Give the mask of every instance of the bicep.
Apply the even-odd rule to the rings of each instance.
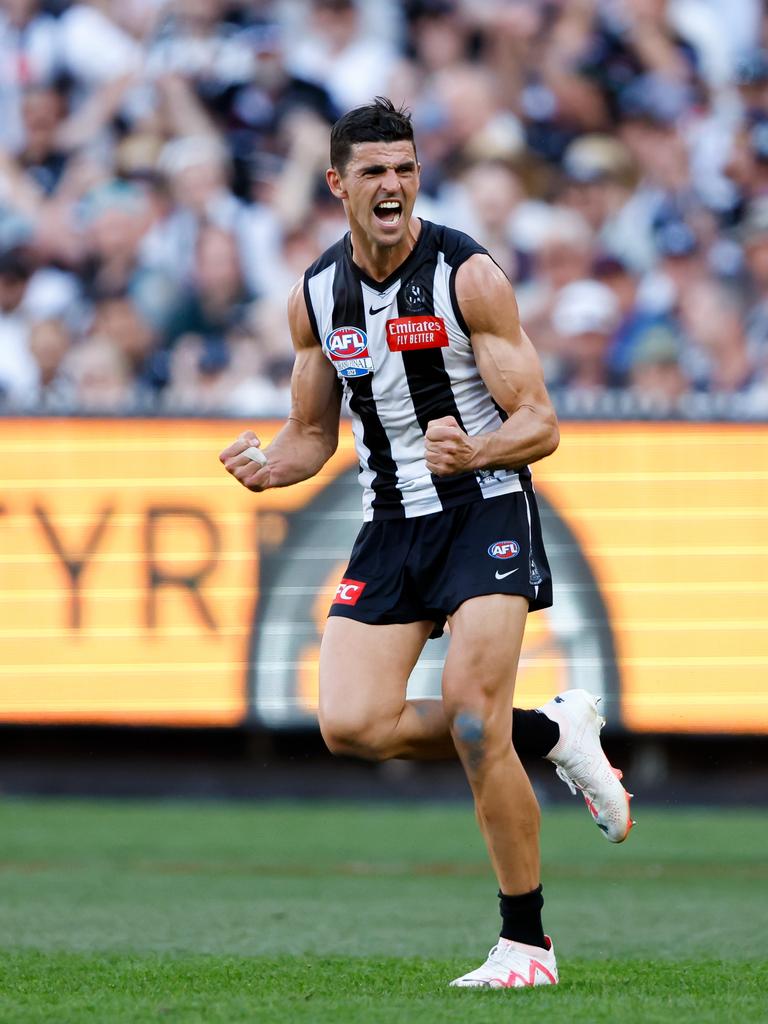
[[[521,327],[513,288],[503,273],[488,257],[474,256],[460,268],[457,279],[457,296],[463,316],[469,328],[472,347],[479,372],[496,402],[510,414],[523,405],[550,405],[538,356],[530,340]]]

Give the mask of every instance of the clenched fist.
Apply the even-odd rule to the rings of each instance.
[[[219,458],[229,473],[248,489],[257,492],[262,491],[270,487],[270,466],[268,461],[264,464],[254,461],[244,453],[248,448],[260,448],[260,439],[251,431],[244,431],[231,445],[221,452]]]
[[[452,415],[429,421],[425,437],[425,446],[426,464],[430,472],[438,476],[448,476],[474,469],[473,463],[476,453],[473,439],[466,434]]]

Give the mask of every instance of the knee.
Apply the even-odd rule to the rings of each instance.
[[[443,705],[451,730],[455,742],[465,745],[485,744],[493,728],[493,701],[490,694],[486,693],[482,687],[450,686],[444,679],[443,690]]]
[[[500,758],[507,755],[511,747],[511,723],[505,728],[504,716],[495,711],[493,702],[485,699],[479,693],[476,700],[465,695],[455,701],[448,700],[445,706],[455,747],[471,776],[475,776],[481,773]]]
[[[321,712],[319,716],[321,732],[325,743],[331,753],[338,756],[350,756],[375,761],[386,760],[390,755],[388,751],[388,730],[380,723],[363,716],[355,716],[339,712]]]
[[[489,740],[490,734],[488,717],[481,708],[468,705],[459,705],[449,710],[448,714],[451,732],[457,751],[472,775],[479,773],[489,757]]]

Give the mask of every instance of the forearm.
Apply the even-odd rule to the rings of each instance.
[[[559,442],[559,431],[555,414],[551,407],[539,407],[522,405],[496,430],[487,434],[477,435],[470,439],[474,450],[471,469],[519,468],[542,459],[554,452]]]
[[[269,446],[264,449],[270,470],[269,487],[284,487],[312,477],[318,473],[335,451],[337,446],[337,438],[329,436],[327,432],[318,427],[308,425],[291,416]]]

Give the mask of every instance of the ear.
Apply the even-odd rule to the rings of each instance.
[[[342,183],[341,176],[335,167],[329,167],[326,172],[326,179],[329,189],[335,198],[342,200],[348,198],[348,194]]]

